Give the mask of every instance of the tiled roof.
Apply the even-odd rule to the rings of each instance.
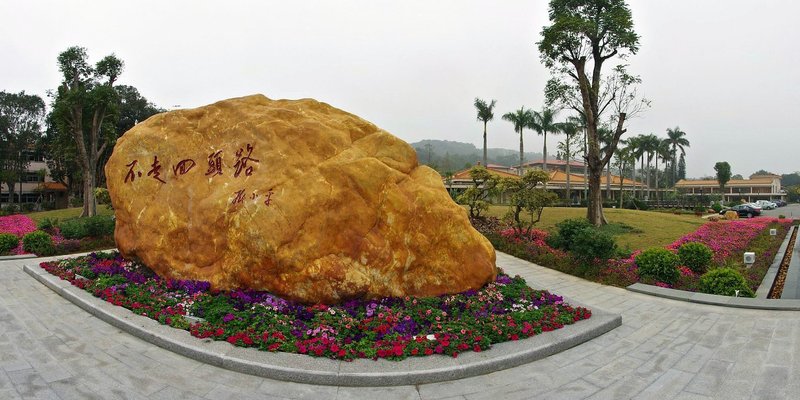
[[[43,182],[45,183],[40,183],[38,187],[40,189],[38,190],[53,191],[66,191],[67,187],[63,184],[58,182]]]
[[[731,180],[726,183],[725,186],[752,186],[756,185],[771,186],[775,178],[753,178],[755,179],[741,180]],[[705,187],[709,186],[718,187],[720,183],[716,180],[681,180],[676,183],[676,187]]]

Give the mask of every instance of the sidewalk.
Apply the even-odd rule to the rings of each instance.
[[[319,398],[443,399],[518,398],[614,399],[625,398],[798,398],[800,389],[800,312],[751,310],[688,303],[649,296],[597,284],[534,265],[500,253],[497,261],[509,274],[521,274],[532,286],[545,288],[589,306],[623,315],[623,325],[607,334],[576,347],[532,363],[485,375],[448,382],[408,386],[369,388],[336,387],[289,383],[228,371],[179,356],[124,333],[81,310],[23,272],[21,266],[33,260],[0,261],[0,398],[122,399]]]

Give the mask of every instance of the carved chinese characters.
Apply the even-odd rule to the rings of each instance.
[[[453,293],[480,287],[495,277],[495,255],[490,243],[471,227],[463,209],[451,201],[436,171],[418,165],[412,147],[358,117],[313,100],[270,100],[260,95],[227,100],[196,109],[159,114],[136,126],[119,139],[105,171],[117,218],[116,241],[124,256],[138,258],[160,275],[172,278],[206,280],[218,289],[247,288],[266,290],[295,301],[333,303],[355,298]]]

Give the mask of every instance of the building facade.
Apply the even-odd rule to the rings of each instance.
[[[68,205],[67,192],[67,188],[63,184],[53,181],[49,174],[49,170],[42,154],[33,150],[24,152],[24,156],[29,160],[29,165],[18,181],[14,183],[14,193],[12,198],[6,182],[0,183],[0,206],[7,207],[11,204],[31,204],[33,208],[41,208],[45,205],[49,208],[64,208]]]
[[[722,200],[727,202],[736,201],[742,201],[751,202],[759,200],[785,200],[786,196],[786,192],[781,188],[780,176],[774,175],[758,175],[753,176],[749,179],[737,180],[731,180],[726,183],[724,190],[720,190],[719,183],[715,180],[681,180],[676,183],[676,188],[680,194],[688,196],[720,196]]]

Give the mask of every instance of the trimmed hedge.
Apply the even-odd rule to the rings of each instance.
[[[650,278],[662,282],[670,284],[675,284],[679,278],[680,274],[677,268],[679,263],[679,259],[677,255],[666,249],[662,248],[651,248],[643,252],[636,256],[635,261],[639,269],[639,275],[643,278]]]
[[[712,294],[728,296],[735,296],[738,289],[740,297],[753,297],[755,296],[752,290],[748,285],[744,277],[737,271],[731,268],[717,268],[709,271],[700,278],[699,288],[701,292]]]
[[[694,272],[700,274],[705,273],[713,257],[713,253],[709,247],[704,244],[697,242],[688,242],[681,245],[678,249],[678,256],[681,264],[689,268]]]
[[[7,233],[0,233],[0,255],[8,253],[19,245],[19,240],[17,236],[13,234]]]
[[[54,254],[55,250],[52,238],[44,231],[39,230],[26,234],[23,238],[23,247],[25,251],[41,256],[46,256]]]

